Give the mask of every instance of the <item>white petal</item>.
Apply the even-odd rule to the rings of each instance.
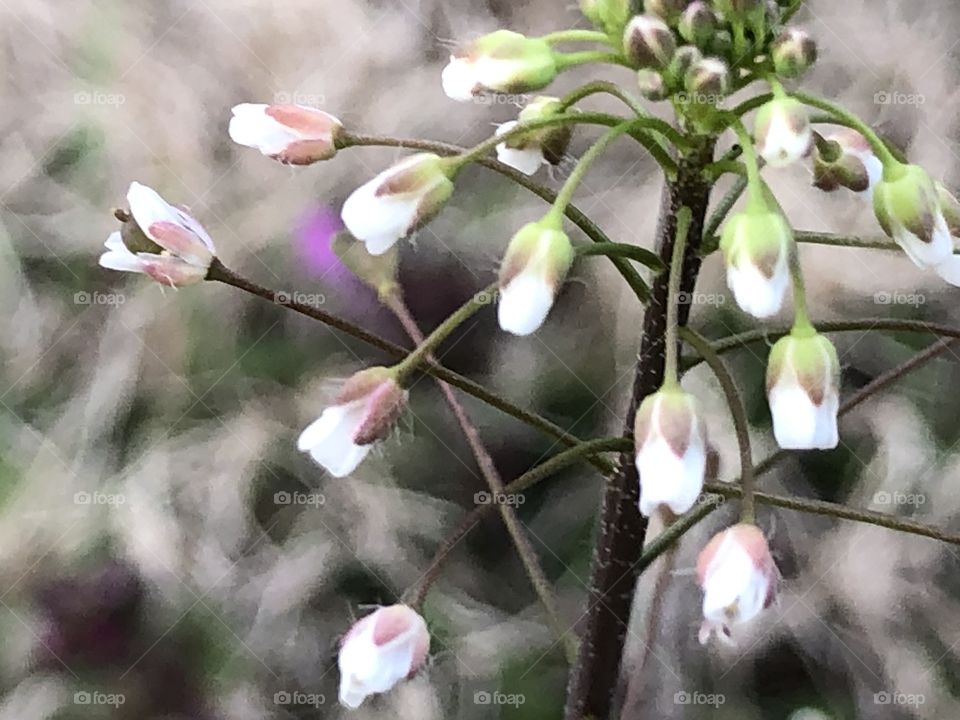
[[[767,594],[767,580],[756,567],[751,557],[736,541],[729,537],[725,537],[718,548],[704,579],[703,615],[706,620],[716,625],[747,622],[763,610]]]
[[[182,213],[168,203],[154,190],[137,182],[132,182],[127,193],[127,201],[132,215],[137,224],[150,238],[154,239],[149,232],[150,226],[158,222],[167,222],[182,225]]]
[[[650,517],[660,505],[667,505],[674,514],[679,515],[689,511],[696,503],[702,492],[706,465],[706,454],[704,448],[697,444],[691,445],[683,457],[678,458],[668,444],[663,439],[658,437],[644,444],[636,459],[637,468],[640,476],[640,510],[643,515]]]
[[[542,278],[532,273],[520,273],[505,287],[501,290],[498,311],[499,326],[505,331],[520,336],[530,335],[541,327],[553,305],[554,299],[553,289],[544,282]]]
[[[354,471],[371,449],[371,445],[359,446],[353,443],[353,438],[364,418],[365,406],[361,400],[347,405],[336,405],[326,408],[318,419],[302,432],[297,443],[299,450],[309,452],[313,459],[321,465],[335,477],[345,477]]]
[[[953,242],[944,217],[940,213],[935,220],[935,227],[930,244],[926,243],[902,226],[894,227],[894,239],[917,266],[924,268],[936,267],[948,260],[953,253]]]
[[[784,262],[770,280],[754,266],[748,263],[744,263],[740,267],[728,266],[728,284],[734,295],[739,307],[755,317],[761,319],[772,317],[780,311],[786,291],[790,283],[789,273]]]
[[[115,232],[110,235],[105,243],[107,251],[99,257],[99,265],[105,268],[120,271],[143,273],[144,269],[142,261],[124,245],[120,232]]]
[[[238,144],[257,149],[266,155],[273,156],[282,152],[291,143],[300,139],[299,135],[291,129],[266,114],[268,105],[245,103],[234,107],[229,126],[229,134],[232,140]]]
[[[473,100],[478,84],[471,62],[464,58],[458,58],[451,56],[450,61],[442,72],[441,80],[444,92],[451,99],[462,102],[467,102]]]
[[[497,158],[505,164],[529,176],[534,175],[542,165],[546,163],[542,150],[539,146],[535,145],[521,149],[507,147],[507,143],[501,143],[496,146]],[[518,121],[510,121],[500,125],[495,132],[496,136],[504,135],[518,125]]]
[[[936,271],[938,275],[952,285],[956,286],[960,286],[960,255],[954,254],[936,266]]]
[[[774,432],[778,445],[784,449],[813,449],[817,442],[819,411],[802,387],[793,382],[781,382],[771,389],[769,400],[774,428]]]
[[[782,167],[798,161],[804,157],[809,149],[812,142],[812,129],[808,123],[801,132],[797,133],[790,126],[785,115],[777,112],[772,119],[763,148],[759,151],[767,164],[773,167]]]

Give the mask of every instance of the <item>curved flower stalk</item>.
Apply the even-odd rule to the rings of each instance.
[[[297,105],[275,105],[244,103],[233,107],[229,128],[229,134],[232,140],[238,144],[256,149],[265,155],[282,163],[293,165],[307,165],[333,158],[337,150],[336,144],[343,130],[342,125],[334,116],[314,108]]]
[[[873,151],[868,141],[858,131],[841,127],[821,136],[816,134],[816,150],[813,163],[814,186],[826,192],[832,192],[842,187],[861,194],[872,200],[873,190],[882,179],[883,173],[883,164]]]
[[[418,613],[406,605],[393,605],[380,608],[355,623],[342,639],[338,657],[340,676],[339,699],[341,704],[351,709],[357,709],[369,695],[387,692],[403,680],[413,677],[424,666],[429,652],[430,638],[426,623]]]
[[[299,450],[306,452],[335,477],[344,477],[352,473],[365,458],[376,442],[384,440],[388,436],[406,405],[407,393],[399,386],[395,371],[381,367],[359,371],[347,381],[336,398],[334,404],[324,410],[320,417],[302,432],[297,443]]]
[[[99,264],[108,269],[146,274],[163,285],[179,287],[195,284],[205,279],[215,255],[214,243],[202,225],[185,210],[171,206],[152,189],[134,181],[126,194],[130,212],[119,212],[118,217],[122,222],[122,229],[110,235],[105,244],[107,251],[100,256]]]

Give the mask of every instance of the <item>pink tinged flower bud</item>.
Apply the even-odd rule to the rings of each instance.
[[[758,113],[755,124],[754,137],[758,152],[769,165],[776,167],[783,167],[799,160],[808,154],[813,141],[813,136],[808,114],[804,105],[793,98],[775,98],[762,107]]]
[[[702,492],[707,462],[707,442],[705,425],[699,414],[695,397],[679,389],[663,389],[644,400],[637,412],[634,433],[637,451],[636,464],[640,479],[640,512],[649,517],[662,505],[668,507],[674,514],[679,515],[691,509]]]
[[[431,220],[442,208],[451,195],[454,187],[447,164],[436,154],[422,153],[410,157],[381,173],[351,194],[344,204],[341,215],[344,224],[354,237],[366,244],[367,251],[374,255],[383,254],[399,240],[408,236]]]
[[[874,190],[874,208],[877,219],[886,234],[894,240],[917,266],[925,268],[935,268],[950,259],[953,251],[952,238],[933,181],[923,169],[915,165],[898,165],[890,174],[886,173]]]
[[[726,262],[728,283],[740,308],[759,319],[772,318],[781,308],[785,294],[791,282],[789,267],[790,253],[793,247],[792,230],[783,215],[777,211],[748,211],[735,214],[728,222],[721,237],[721,246]]]
[[[768,399],[773,419],[774,433],[779,446],[788,450],[831,449],[838,445],[837,417],[839,406],[840,380],[840,363],[833,344],[821,334],[807,335],[790,335],[779,340],[772,348],[768,364],[766,381]]]
[[[814,154],[814,186],[827,192],[832,192],[841,187],[872,197],[873,189],[883,176],[883,165],[873,152],[869,142],[857,131],[846,128],[840,128],[817,140],[817,148]]]
[[[357,709],[368,696],[389,691],[400,682],[413,676],[424,666],[429,651],[430,639],[425,620],[407,605],[393,605],[379,609],[355,623],[342,640],[338,658],[340,677],[339,699],[341,704],[351,709]]]
[[[558,73],[555,55],[548,43],[538,38],[528,38],[521,34],[506,30],[498,30],[476,40],[459,54],[452,55],[442,74],[443,91],[453,100],[468,101],[483,93],[521,93],[542,89],[551,83]]]
[[[669,65],[676,49],[676,43],[671,30],[661,18],[651,15],[638,15],[631,20],[625,29],[623,41],[625,55],[632,66],[641,69],[664,70]]]
[[[786,28],[773,43],[771,49],[771,54],[776,72],[780,75],[787,78],[797,78],[804,74],[816,61],[818,53],[816,43],[808,33],[802,30],[794,28]]]
[[[347,381],[333,404],[325,409],[319,418],[304,430],[298,440],[298,450],[309,453],[311,457],[335,477],[344,477],[353,472],[371,450],[373,443],[387,438],[406,405],[407,393],[399,386],[392,371],[381,366],[358,372]]]
[[[121,231],[110,235],[105,244],[107,251],[99,258],[99,265],[109,269],[146,274],[161,284],[177,287],[187,286],[202,281],[206,276],[215,254],[213,242],[201,224],[184,210],[171,206],[153,190],[135,181],[130,187],[126,198],[131,212],[125,218]]]
[[[503,330],[519,336],[530,335],[541,327],[553,305],[556,294],[563,283],[574,259],[573,248],[566,234],[546,221],[529,223],[519,230],[510,242],[500,271],[500,295],[498,311],[499,324]]]
[[[257,149],[265,155],[285,164],[298,165],[307,165],[332,158],[336,153],[336,141],[342,130],[341,122],[331,115],[313,108],[296,105],[273,105],[244,103],[234,107],[229,129],[230,138],[238,144]]]
[[[735,626],[747,624],[775,601],[780,576],[763,533],[755,525],[742,523],[725,530],[713,537],[698,557],[697,568],[698,583],[704,591],[703,606],[704,621],[699,632],[699,640],[704,645],[715,635],[724,642],[732,645],[732,631]]]

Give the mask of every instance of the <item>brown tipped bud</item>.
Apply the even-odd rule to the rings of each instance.
[[[671,30],[661,18],[649,15],[640,15],[633,18],[628,25],[624,34],[624,51],[629,62],[635,67],[643,69],[653,69],[662,70],[668,66],[675,52],[676,44]]]
[[[809,34],[802,30],[788,27],[774,42],[771,49],[771,54],[776,72],[782,77],[795,78],[802,76],[817,60],[817,47],[815,42]]]
[[[642,95],[647,99],[655,102],[665,100],[669,95],[669,91],[666,83],[662,75],[655,70],[641,69],[637,75],[639,89]]]
[[[698,103],[715,105],[723,100],[730,90],[730,75],[729,70],[725,62],[717,58],[704,58],[692,66],[686,74],[684,83],[687,91],[693,101]]]
[[[658,16],[669,23],[675,22],[680,16],[688,4],[690,0],[645,0],[644,5],[644,10],[646,14]]]
[[[701,47],[705,47],[715,35],[719,21],[716,14],[707,3],[702,0],[698,0],[689,5],[683,13],[678,28],[681,35],[686,41]]]

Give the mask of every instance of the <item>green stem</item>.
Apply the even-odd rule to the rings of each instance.
[[[749,194],[748,207],[756,212],[766,210],[767,204],[764,198],[763,185],[758,157],[751,138],[744,124],[740,119],[736,118],[731,125],[738,137],[743,153],[743,157],[746,168],[747,178],[747,186]]]
[[[739,177],[731,189],[722,199],[710,217],[706,225],[704,232],[704,237],[706,241],[711,240],[718,232],[720,227],[734,206],[748,186],[748,181],[746,177]]]
[[[797,100],[807,105],[823,111],[841,120],[847,125],[857,130],[870,144],[875,154],[884,166],[885,178],[889,171],[894,173],[902,165],[889,150],[884,142],[872,128],[855,115],[836,104],[821,98],[801,92],[795,92],[791,95]]]
[[[798,337],[808,337],[813,335],[817,332],[810,320],[807,299],[806,286],[798,251],[795,240],[789,250],[790,255],[789,260],[793,287],[794,309],[794,322],[791,333]]]
[[[395,367],[398,382],[403,385],[412,373],[429,358],[435,349],[453,332],[464,322],[481,309],[489,305],[489,296],[497,291],[498,283],[494,283],[475,295],[447,318],[411,353],[399,363]]]
[[[611,243],[597,243],[590,245],[576,246],[576,252],[579,257],[601,256],[608,257],[623,257],[640,263],[657,273],[662,272],[666,268],[661,258],[655,253],[639,246],[622,243],[609,242]]]
[[[842,236],[826,233],[803,231],[794,231],[794,238],[798,243],[817,244],[822,245],[863,249],[872,249],[902,252],[899,246],[888,238],[867,239]]]
[[[586,84],[570,92],[561,99],[561,109],[566,110],[582,100],[592,95],[603,93],[608,94],[619,99],[625,104],[639,117],[645,117],[650,115],[639,101],[614,83],[607,81],[595,81]]]
[[[667,296],[667,315],[666,322],[664,387],[670,389],[679,387],[678,357],[679,353],[679,304],[685,254],[692,217],[691,209],[685,206],[678,210],[676,237],[673,245]]]
[[[612,53],[604,51],[582,51],[584,52],[566,53],[555,53],[554,56],[558,71],[563,71],[581,65],[593,63],[608,64],[612,64],[621,66],[632,69],[630,65],[622,55],[618,53]]]
[[[570,29],[551,33],[538,38],[550,44],[569,42],[592,42],[607,45],[611,45],[612,41],[606,33],[598,31],[582,29]]]
[[[724,393],[732,416],[740,454],[741,483],[743,499],[741,505],[741,522],[750,523],[755,522],[755,502],[754,498],[755,482],[749,424],[744,403],[732,375],[718,354],[703,336],[689,328],[684,328],[680,331],[682,337],[707,363],[719,382]]]

